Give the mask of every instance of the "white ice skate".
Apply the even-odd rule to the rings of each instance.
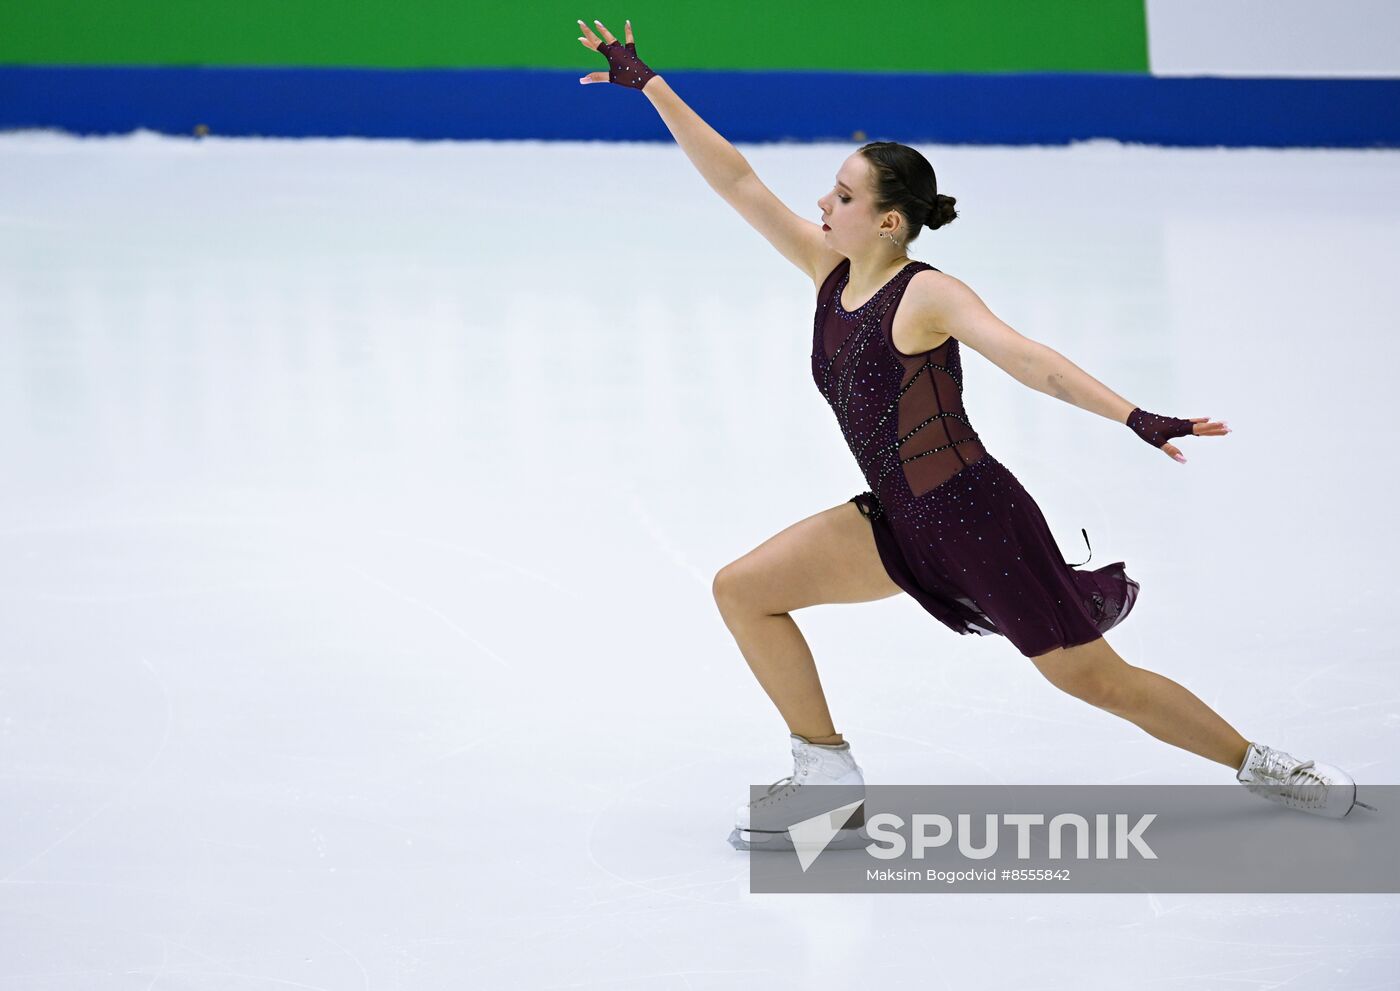
[[[1287,807],[1326,817],[1343,818],[1357,805],[1377,812],[1376,808],[1356,799],[1356,784],[1350,775],[1338,768],[1312,760],[1302,761],[1280,750],[1251,742],[1244,760],[1235,777],[1253,793]]]
[[[830,842],[821,845],[830,849],[860,848],[871,842],[864,829],[864,807],[860,804],[851,812],[848,805],[864,797],[863,773],[853,758],[848,741],[835,745],[813,744],[797,734],[790,734],[795,772],[769,785],[766,796],[737,808],[736,825],[729,837],[729,843],[738,850],[794,849],[787,827],[826,813],[833,815],[830,825],[838,831]],[[752,829],[751,824],[756,817],[763,829]],[[839,789],[814,786],[839,785]]]

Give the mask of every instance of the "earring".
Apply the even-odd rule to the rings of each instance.
[[[900,242],[891,235],[887,235],[884,231],[879,232],[881,237],[888,237],[892,241],[895,246],[899,246]]]

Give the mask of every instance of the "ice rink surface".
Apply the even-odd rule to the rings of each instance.
[[[1400,895],[751,895],[745,855],[724,842],[748,788],[792,772],[786,728],[748,669],[710,597],[713,574],[772,534],[867,488],[809,374],[814,286],[707,187],[676,145],[64,137],[24,132],[0,140],[0,989],[749,989],[783,987],[1376,989],[1400,986]],[[1346,768],[1362,783],[1400,784],[1395,378],[1400,367],[1400,152],[1180,150],[1092,142],[1052,148],[921,146],[962,215],[909,252],[970,284],[999,316],[1149,411],[1228,420],[1230,436],[1179,439],[1186,465],[1151,450],[1124,427],[1024,387],[965,346],[966,408],[987,446],[1035,495],[1070,563],[1121,561],[1143,587],[1133,615],[1107,637],[1125,660],[1181,681],[1251,739]],[[903,596],[794,614],[816,657],[832,712],[872,783],[1230,783],[1231,772],[1057,691],[1003,638],[957,637]],[[742,146],[766,184],[807,220],[854,144]]]

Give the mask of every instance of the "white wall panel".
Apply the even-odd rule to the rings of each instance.
[[[1400,0],[1238,0],[1146,0],[1151,71],[1156,75],[1400,77]]]

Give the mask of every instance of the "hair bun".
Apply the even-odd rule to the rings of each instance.
[[[936,193],[932,204],[929,209],[925,224],[932,229],[938,229],[949,223],[958,215],[955,206],[956,198]]]

